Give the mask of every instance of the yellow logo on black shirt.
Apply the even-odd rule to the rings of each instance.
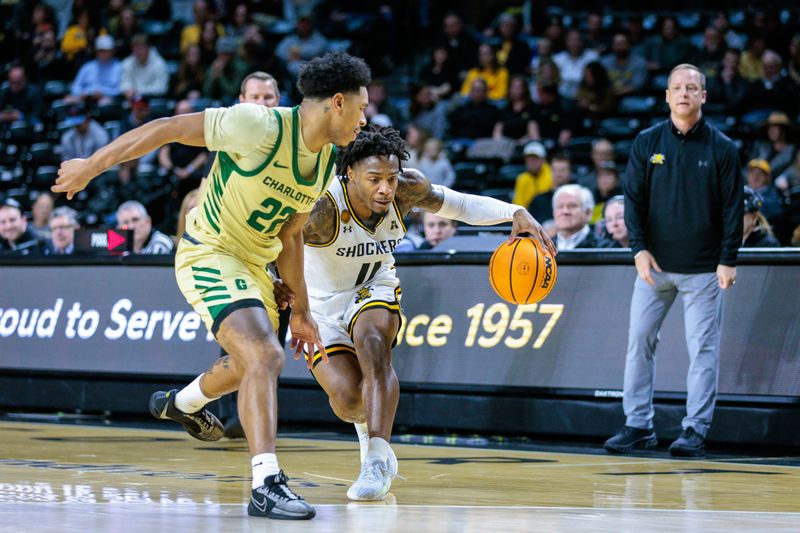
[[[665,164],[665,158],[664,154],[660,153],[654,153],[649,160],[650,163],[654,164],[661,165]]]

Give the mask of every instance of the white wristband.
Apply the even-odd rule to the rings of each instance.
[[[511,204],[493,198],[461,193],[443,186],[433,185],[443,193],[443,205],[435,214],[444,218],[453,219],[479,226],[492,225],[512,221],[515,213],[523,207]]]

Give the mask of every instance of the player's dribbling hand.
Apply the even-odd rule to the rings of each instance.
[[[66,192],[68,201],[72,199],[74,195],[84,189],[88,184],[97,174],[88,159],[71,159],[61,163],[55,183],[51,188],[51,192],[58,193]]]
[[[273,283],[274,291],[274,296],[279,309],[284,310],[294,304],[295,295],[288,286],[279,279],[275,279]]]
[[[554,257],[557,255],[558,251],[545,229],[540,225],[526,209],[520,208],[514,214],[512,225],[512,229],[509,238],[509,242],[513,242],[521,233],[528,233],[532,239],[538,242],[542,248],[547,250]]]
[[[635,264],[639,277],[653,287],[655,286],[655,282],[652,277],[652,270],[659,272],[663,272],[652,255],[647,250],[643,250],[635,259]]]
[[[322,362],[328,364],[328,357],[321,339],[316,321],[312,317],[309,311],[300,311],[294,310],[290,320],[290,328],[292,337],[290,345],[294,352],[294,359],[297,360],[303,355],[304,349],[309,355],[306,362],[309,369],[313,368],[313,355],[317,349],[322,357]]]

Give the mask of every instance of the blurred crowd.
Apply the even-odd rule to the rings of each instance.
[[[521,204],[549,229],[561,249],[627,246],[620,185],[632,140],[639,131],[668,118],[664,94],[668,70],[680,63],[694,63],[706,73],[705,119],[737,142],[747,186],[744,246],[800,246],[800,7],[791,3],[730,3],[720,10],[698,10],[679,1],[671,11],[646,10],[630,1],[605,9],[589,2],[477,2],[285,0],[108,0],[11,0],[1,4],[0,56],[4,77],[0,97],[0,253],[71,254],[70,232],[80,227],[124,227],[135,230],[135,253],[170,253],[169,236],[180,235],[184,213],[196,203],[197,188],[214,156],[200,148],[172,145],[104,173],[70,203],[47,194],[61,160],[88,156],[121,134],[156,118],[249,100],[264,105],[295,105],[300,99],[294,84],[302,62],[331,50],[344,49],[366,58],[374,72],[366,114],[371,124],[396,126],[406,137],[411,158],[406,166],[419,168],[436,183]],[[426,248],[422,217],[408,248]],[[255,72],[269,73],[247,89],[246,77]]]

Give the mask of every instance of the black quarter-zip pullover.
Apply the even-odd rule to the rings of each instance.
[[[669,119],[638,134],[632,146],[623,183],[625,198],[625,220],[633,253],[648,250],[664,272],[689,273],[715,272],[717,265],[735,266],[743,231],[743,181],[737,148],[729,138],[702,119],[684,136]]]

